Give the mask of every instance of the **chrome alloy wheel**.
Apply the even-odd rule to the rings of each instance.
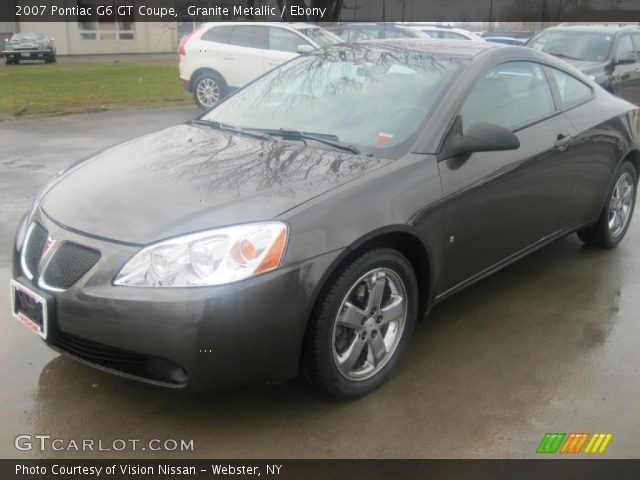
[[[207,108],[214,106],[220,98],[220,88],[218,84],[211,78],[205,78],[198,82],[196,91],[197,97],[200,103]]]
[[[611,236],[615,239],[623,233],[629,221],[633,207],[634,195],[635,189],[634,180],[631,174],[627,172],[622,175],[618,180],[613,190],[612,196],[609,207],[609,219],[608,223]]]
[[[342,302],[334,323],[332,339],[332,349],[334,362],[339,372],[349,380],[361,381],[372,377],[382,369],[393,355],[401,339],[406,321],[407,311],[406,290],[403,282],[395,272],[384,268],[378,268],[365,274],[352,286]]]

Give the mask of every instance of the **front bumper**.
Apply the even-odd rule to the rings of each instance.
[[[45,291],[53,300],[54,305],[49,323],[49,334],[46,341],[50,346],[88,364],[131,378],[174,388],[205,389],[221,389],[245,384],[278,382],[294,377],[297,373],[302,342],[311,306],[324,276],[340,252],[332,252],[305,262],[230,285],[192,288],[148,288],[113,286],[112,280],[123,265],[140,247],[116,243],[79,234],[61,227],[42,214],[36,214],[37,221],[47,230],[58,246],[66,242],[72,242],[101,251],[101,257],[97,264],[73,286],[61,292],[41,287],[38,274],[31,280],[26,279],[20,263],[20,244],[14,243],[13,276],[37,291]]]
[[[13,59],[26,60],[41,60],[46,58],[54,54],[49,50],[7,50],[3,52],[3,56],[6,58],[13,60]]]

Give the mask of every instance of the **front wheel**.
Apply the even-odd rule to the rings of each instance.
[[[621,166],[616,174],[609,196],[598,221],[595,225],[581,230],[577,232],[580,239],[587,244],[602,248],[612,248],[618,245],[625,235],[629,227],[634,210],[636,198],[638,176],[635,168],[631,162],[626,161]]]
[[[208,110],[217,104],[224,94],[225,90],[225,82],[220,76],[213,72],[206,72],[199,75],[194,82],[193,87],[193,96],[195,104],[202,110]]]
[[[397,365],[400,357],[407,346],[416,322],[418,306],[418,288],[415,274],[409,261],[398,251],[386,248],[379,248],[365,253],[343,268],[320,298],[313,313],[305,340],[303,355],[303,370],[308,380],[315,386],[333,395],[345,398],[355,398],[366,394],[380,386],[390,375]]]

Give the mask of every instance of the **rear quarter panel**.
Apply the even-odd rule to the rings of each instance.
[[[575,180],[570,199],[569,210],[576,213],[576,223],[587,223],[595,221],[599,216],[610,189],[614,174],[625,156],[640,145],[640,127],[638,117],[634,106],[605,92],[590,101],[564,113],[574,125],[578,133],[574,143],[577,164]]]

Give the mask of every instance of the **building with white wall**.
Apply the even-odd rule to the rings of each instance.
[[[176,22],[32,22],[14,22],[13,32],[42,32],[54,38],[58,55],[99,54],[156,53],[174,52],[177,50],[178,37]]]

